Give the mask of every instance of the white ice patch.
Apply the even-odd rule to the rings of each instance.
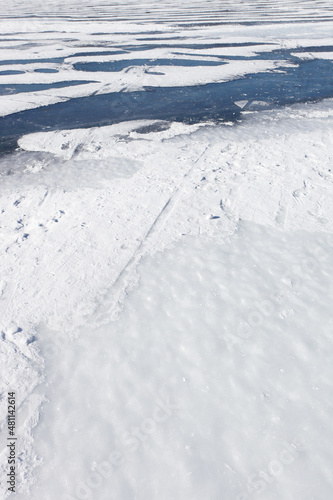
[[[234,104],[235,104],[242,109],[245,107],[248,102],[248,100],[243,100],[239,101],[235,101]]]
[[[184,124],[180,122],[170,122],[159,120],[137,120],[128,122],[125,121],[117,124],[89,129],[62,130],[58,131],[33,133],[21,137],[18,142],[19,147],[27,151],[43,151],[52,153],[66,160],[74,158],[106,158],[115,153],[124,156],[125,152],[124,146],[130,143],[135,139],[140,139],[145,142],[141,143],[141,150],[147,146],[147,141],[155,141],[159,142],[167,139],[171,139],[177,136],[187,135],[208,125],[205,123],[190,125]],[[131,148],[126,147],[128,150],[127,155],[131,156]],[[133,146],[136,150],[140,143],[136,142]]]

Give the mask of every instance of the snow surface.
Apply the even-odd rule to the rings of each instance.
[[[252,102],[240,101],[242,123],[189,125],[145,120],[89,129],[61,130],[27,135],[19,139],[20,150],[0,158],[1,312],[0,496],[7,499],[6,395],[9,390],[17,391],[18,413],[18,500],[201,499],[330,500],[333,490],[332,414],[333,184],[333,99],[320,102],[294,105],[282,109],[251,111]],[[182,49],[194,59],[238,54],[247,59],[259,51],[331,45],[331,4],[325,1],[227,2],[224,13],[218,1],[96,3],[92,2],[4,2],[1,61],[66,57],[63,63],[7,64],[0,68],[26,71],[25,75],[0,75],[2,83],[46,83],[79,79],[72,62],[123,59],[129,55],[68,57],[76,53],[105,51],[112,45],[151,44],[137,38],[172,38],[184,35],[186,43],[251,42],[264,45],[215,49]],[[32,93],[0,97],[2,115],[94,92],[129,91],[148,85],[189,85],[234,77],[249,71],[243,60],[219,67],[163,68],[162,81],[137,69],[128,73],[82,73],[82,79],[98,79],[98,83]],[[150,52],[143,50],[142,57],[174,58],[169,49],[155,48]],[[271,68],[271,61],[260,62],[251,72]],[[250,26],[231,24],[243,20],[264,23]],[[60,73],[35,73],[40,68],[56,68]]]

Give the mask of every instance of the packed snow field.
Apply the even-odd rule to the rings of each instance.
[[[34,0],[29,2],[5,0],[0,19],[0,245],[1,366],[0,399],[0,497],[22,500],[127,500],[138,499],[331,500],[333,492],[332,356],[333,246],[333,148],[332,3],[324,0],[232,1],[207,0],[126,2]],[[8,490],[8,393],[16,392],[17,414],[16,430],[15,494]]]

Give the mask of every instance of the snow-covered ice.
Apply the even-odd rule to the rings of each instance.
[[[83,128],[78,122],[66,130],[64,113],[55,126],[19,137],[16,151],[14,137],[10,153],[0,156],[0,271],[1,325],[0,440],[0,498],[12,497],[7,488],[7,391],[17,392],[17,500],[202,499],[328,500],[333,496],[332,414],[333,186],[333,99],[313,100],[282,107],[268,105],[266,94],[255,99],[236,94],[237,120],[221,123],[193,119],[185,123],[158,118],[130,120],[124,116],[119,123]],[[0,98],[0,115],[19,125],[30,108],[48,113],[53,103],[71,103],[71,99],[122,91],[126,93],[228,81],[248,75],[285,72],[300,65],[303,60],[322,60],[329,71],[332,51],[332,5],[326,1],[233,2],[203,1],[124,2],[88,1],[4,2],[0,46],[0,84],[8,90]],[[103,63],[149,59],[149,65],[124,66],[120,71],[79,71],[77,63]],[[21,93],[19,84],[52,84],[82,80],[94,83]],[[163,65],[164,60],[226,62],[222,65],[195,66]],[[3,129],[0,136],[9,141],[13,138]]]

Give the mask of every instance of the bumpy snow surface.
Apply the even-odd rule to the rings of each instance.
[[[212,0],[110,1],[3,0],[0,15],[0,308],[0,498],[28,500],[330,500],[333,496],[333,313],[333,144],[332,3],[327,0]],[[9,488],[8,392],[16,394],[15,494]]]

